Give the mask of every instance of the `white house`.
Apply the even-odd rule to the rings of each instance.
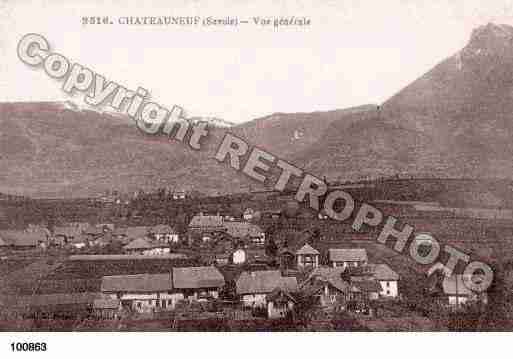
[[[232,255],[232,263],[235,264],[241,264],[245,263],[247,259],[245,250],[241,248],[235,250]]]
[[[378,281],[381,286],[382,290],[379,294],[382,297],[393,298],[397,298],[399,294],[398,284],[400,276],[386,264],[369,264],[370,271],[373,275],[374,278]]]

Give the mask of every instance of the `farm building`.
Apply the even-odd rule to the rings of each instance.
[[[267,295],[277,288],[282,289],[288,292],[296,292],[298,288],[296,277],[283,277],[279,271],[275,270],[262,271],[242,272],[236,281],[236,293],[240,298],[244,307],[259,308],[267,308]]]
[[[218,269],[212,266],[203,266],[199,267],[191,267],[173,268],[172,273],[174,290],[182,294],[185,299],[194,300],[198,300],[212,298],[218,298],[220,289],[225,285],[225,281],[224,276],[220,273]]]
[[[329,261],[332,267],[357,267],[362,266],[367,264],[368,260],[367,253],[365,249],[361,248],[339,248],[337,249],[329,249],[328,253],[329,257]]]
[[[165,310],[174,308],[177,301],[183,299],[181,295],[173,292],[172,273],[158,274],[149,274],[144,274],[107,276],[102,278],[101,291],[108,298],[114,300],[119,300],[122,308],[132,311],[142,313],[155,311],[159,309]]]
[[[312,271],[306,280],[301,286],[309,295],[314,297],[317,302],[322,306],[332,306],[338,303],[343,303],[348,299],[349,287],[349,282],[343,279],[342,275],[345,269],[342,267],[336,267],[336,268],[324,266],[320,266]]]

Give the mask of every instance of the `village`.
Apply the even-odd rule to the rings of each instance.
[[[129,197],[114,192],[94,200],[90,213],[100,212],[89,221],[77,221],[76,217],[87,210],[62,211],[63,203],[58,206],[63,214],[58,220],[26,224],[25,228],[0,230],[0,265],[3,292],[0,296],[0,326],[11,329],[28,326],[32,330],[49,330],[60,321],[63,328],[101,330],[139,330],[147,326],[156,330],[197,330],[202,327],[217,330],[385,330],[424,330],[449,329],[487,313],[488,293],[475,293],[466,287],[461,272],[447,277],[432,268],[419,268],[385,246],[374,242],[375,228],[355,234],[345,225],[328,219],[322,212],[316,213],[298,204],[286,193],[271,191],[254,191],[239,196],[207,197],[181,191],[158,192]],[[410,202],[376,201],[376,205],[395,213],[409,213]],[[428,230],[412,239],[429,248],[432,235]],[[440,223],[439,210],[423,223]],[[32,210],[17,203],[16,208],[25,207],[25,214]],[[164,208],[175,208],[163,216]],[[425,213],[412,216],[430,217]],[[463,219],[452,216],[456,222]]]

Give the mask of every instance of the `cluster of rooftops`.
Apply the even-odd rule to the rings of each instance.
[[[138,240],[131,246],[137,248],[151,248],[156,243],[151,243],[150,237],[161,235],[179,235],[179,230],[168,224],[158,224],[154,226],[138,226],[116,227],[112,224],[105,224],[93,225],[86,223],[78,222],[60,226],[56,226],[50,231],[47,227],[36,225],[30,225],[26,230],[0,230],[0,247],[26,248],[47,245],[52,241],[64,241],[68,244],[88,243],[92,239],[107,243],[116,238],[122,238],[127,241]],[[265,232],[256,224],[245,221],[227,221],[222,216],[214,215],[204,215],[200,214],[193,217],[189,224],[189,232],[222,232],[234,238],[263,238]]]

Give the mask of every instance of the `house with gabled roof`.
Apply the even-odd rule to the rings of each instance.
[[[267,270],[261,271],[242,272],[235,282],[236,286],[236,293],[239,297],[244,307],[257,308],[267,308],[267,295],[277,288],[284,290],[290,293],[297,292],[298,288],[297,279],[294,277],[286,277],[282,276],[281,272],[277,270]]]
[[[364,248],[337,248],[335,249],[331,248],[328,252],[328,257],[331,267],[357,267],[362,266],[367,264],[368,260],[367,253]]]
[[[361,302],[366,302],[378,299],[382,288],[378,281],[373,278],[366,278],[351,276],[350,285],[350,300]]]
[[[314,297],[317,302],[322,306],[333,306],[337,304],[341,304],[348,300],[349,297],[350,285],[349,281],[342,276],[346,268],[338,267],[319,266],[312,271],[308,276],[306,280],[302,283],[301,288],[306,295]]]
[[[220,289],[225,286],[225,281],[224,277],[215,266],[200,266],[198,267],[183,267],[173,268],[172,272],[173,280],[173,286],[175,291],[181,293],[185,299],[194,300],[205,300],[211,298],[218,298]]]
[[[381,287],[381,291],[379,293],[380,297],[393,298],[397,298],[399,294],[398,284],[400,278],[398,274],[386,264],[368,264],[368,266],[373,275],[373,277],[377,280]]]
[[[108,299],[115,300],[119,300],[122,308],[132,311],[139,312],[153,312],[157,310],[162,310],[173,309],[178,301],[184,297],[178,293],[174,293],[173,286],[172,273],[165,273],[153,274],[143,273],[145,274],[105,276],[102,278],[101,289],[102,294]]]

